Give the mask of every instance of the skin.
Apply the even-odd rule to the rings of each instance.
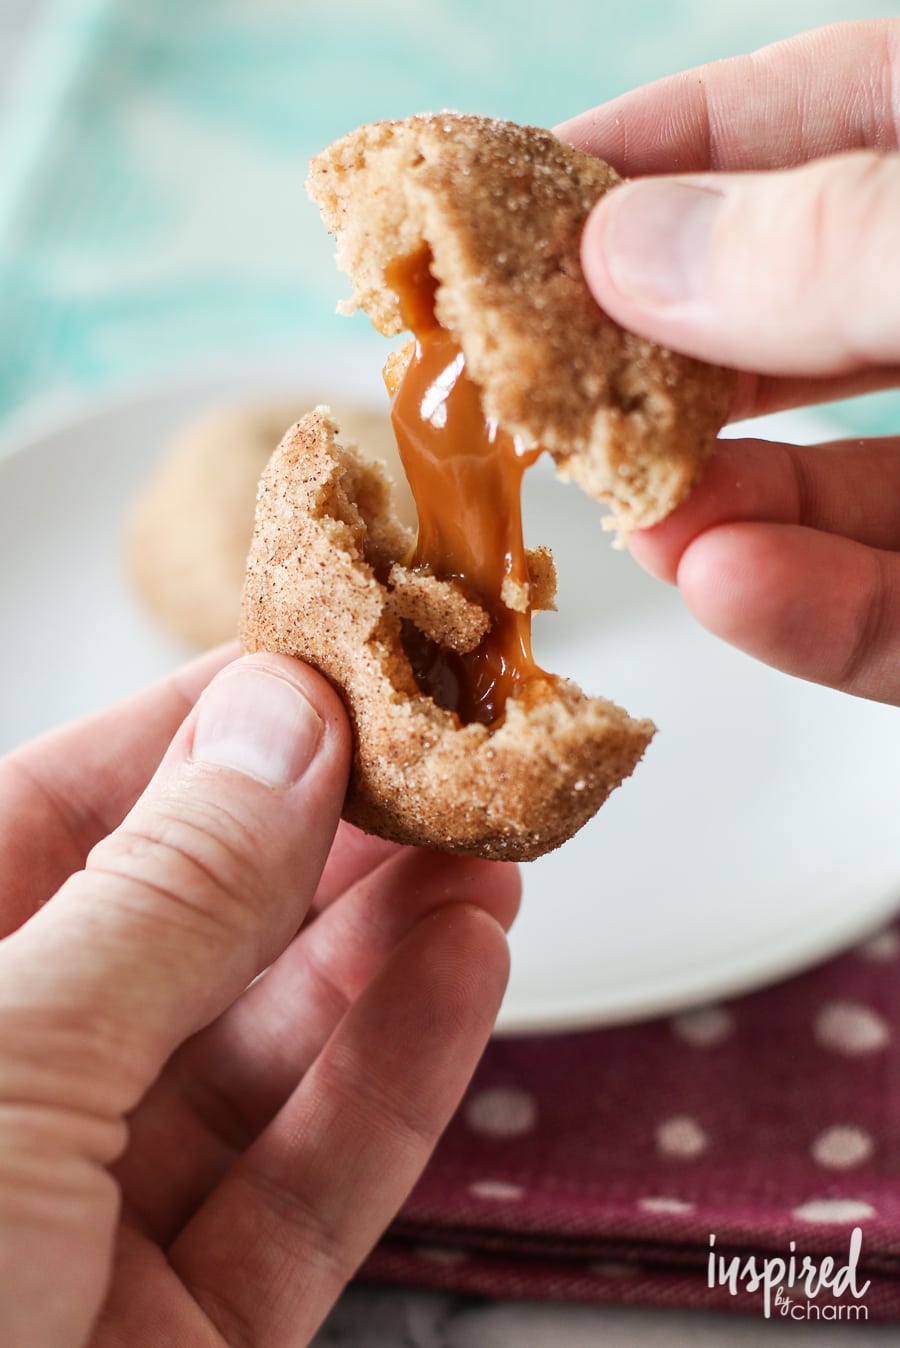
[[[895,224],[900,212],[900,129],[894,90],[900,81],[900,20],[834,25],[754,53],[672,77],[612,101],[557,128],[563,138],[610,161],[630,181],[599,204],[585,228],[581,263],[597,302],[625,326],[690,355],[732,365],[740,371],[735,418],[897,384],[900,365],[900,267]],[[865,697],[900,703],[900,438],[803,448],[745,440],[723,442],[698,489],[665,522],[632,538],[632,555],[653,574],[677,584],[690,610],[708,629],[776,668]]]
[[[337,824],[349,770],[349,728],[333,691],[296,660],[219,651],[126,703],[25,747],[0,764],[0,1342],[39,1348],[190,1343],[191,1348],[285,1348],[306,1343],[412,1186],[459,1101],[489,1034],[507,978],[505,931],[519,903],[514,869],[398,848]],[[567,123],[560,133],[637,179],[599,205],[584,233],[583,269],[599,302],[625,325],[694,355],[730,362],[742,370],[736,416],[894,383],[900,355],[894,227],[900,196],[891,82],[897,80],[900,22],[842,25],[645,88]],[[633,554],[656,575],[678,583],[690,607],[711,630],[782,669],[868,697],[900,702],[900,440],[801,449],[749,440],[725,443],[690,500],[662,524],[633,538]],[[210,749],[210,718],[232,735]],[[285,713],[260,741],[271,702]]]
[[[504,932],[518,908],[519,882],[514,868],[397,847],[338,824],[349,764],[350,730],[334,691],[297,660],[220,651],[127,702],[19,750],[0,763],[0,1293],[0,1342],[50,1348],[62,1345],[304,1345],[408,1193],[457,1105],[486,1042],[505,987],[508,961]],[[287,789],[197,755],[198,713],[216,690],[227,719],[249,672],[253,697],[265,697],[268,679],[303,693],[320,718],[312,760]],[[278,753],[292,728],[281,716]]]

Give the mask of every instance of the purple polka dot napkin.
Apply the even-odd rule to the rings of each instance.
[[[550,1038],[493,1041],[425,1175],[363,1270],[362,1277],[503,1296],[730,1309],[795,1318],[900,1319],[900,924],[885,929],[838,959],[773,988],[655,1022]]]

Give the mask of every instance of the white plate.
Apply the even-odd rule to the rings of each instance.
[[[525,904],[512,936],[513,969],[500,1032],[549,1032],[641,1018],[760,985],[823,958],[861,936],[900,905],[900,717],[897,710],[848,698],[774,673],[709,637],[686,614],[675,591],[650,579],[599,530],[597,507],[539,467],[526,482],[526,536],[554,547],[560,576],[560,611],[536,621],[536,646],[543,663],[659,724],[659,733],[638,770],[575,840],[525,870]],[[159,634],[134,601],[122,571],[121,540],[123,513],[166,440],[190,414],[227,400],[308,393],[317,401],[338,387],[366,400],[382,397],[372,355],[319,353],[272,362],[267,369],[227,371],[140,393],[18,433],[0,460],[0,625],[6,648],[0,704],[0,749],[101,704],[171,668],[185,653]],[[794,414],[772,420],[771,433],[797,439],[814,438],[824,427]]]

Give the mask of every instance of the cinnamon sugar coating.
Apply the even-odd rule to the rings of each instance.
[[[505,719],[497,726],[465,725],[419,690],[401,641],[401,619],[393,596],[410,543],[410,533],[393,515],[388,481],[380,466],[341,444],[327,408],[317,408],[289,431],[268,465],[260,484],[255,528],[243,598],[240,633],[245,649],[296,654],[320,670],[341,692],[354,728],[354,761],[344,817],[368,831],[406,843],[500,859],[529,860],[561,844],[590,819],[614,787],[633,771],[653,733],[652,722],[635,720],[604,698],[587,698],[573,683],[560,679],[534,685],[507,703]],[[451,582],[432,582],[452,591]]]
[[[307,186],[336,242],[338,265],[352,277],[352,299],[339,306],[344,313],[362,307],[379,330],[390,335],[404,331],[397,297],[384,281],[389,264],[428,245],[437,288],[436,315],[464,349],[469,373],[481,387],[486,411],[506,430],[551,451],[561,476],[577,480],[591,495],[613,507],[605,526],[624,531],[657,523],[685,497],[701,473],[733,399],[734,373],[693,360],[623,330],[597,306],[582,277],[579,256],[581,230],[592,205],[621,180],[610,166],[563,143],[546,131],[476,116],[445,113],[362,126],[313,159]]]

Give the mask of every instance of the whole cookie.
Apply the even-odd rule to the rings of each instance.
[[[136,499],[127,526],[127,562],[130,578],[144,605],[164,630],[189,646],[202,650],[236,636],[259,477],[286,429],[323,396],[320,389],[318,396],[215,408],[190,420],[164,450],[157,468]],[[397,460],[387,412],[338,403],[348,437],[365,443],[374,454]]]

